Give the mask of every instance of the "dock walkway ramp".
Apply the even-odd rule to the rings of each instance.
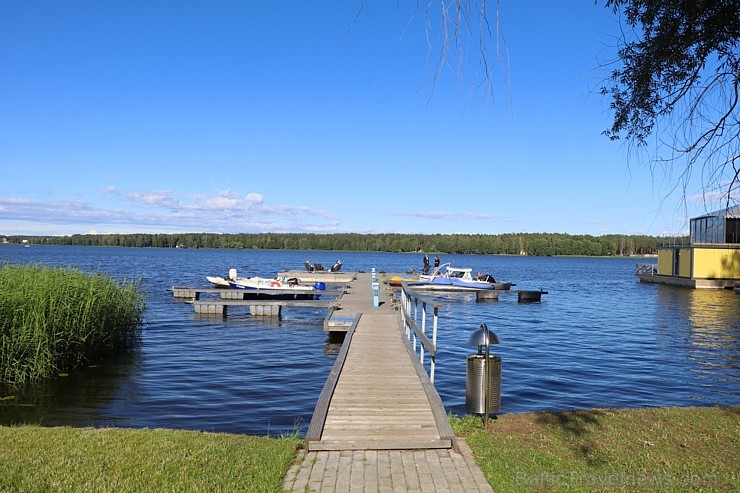
[[[401,329],[399,312],[391,306],[390,298],[381,284],[379,306],[374,306],[370,274],[358,274],[339,301],[340,309],[335,312],[337,316],[354,319],[329,377],[320,396],[306,437],[308,450],[383,450],[449,448],[453,447],[453,433],[440,398],[417,359],[409,349]]]

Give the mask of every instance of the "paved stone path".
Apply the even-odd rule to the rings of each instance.
[[[472,452],[464,440],[457,439],[459,452],[447,449],[395,451],[323,451],[304,453],[302,460],[291,468],[284,479],[284,491],[289,492],[314,492],[318,493],[339,492],[377,493],[426,492],[494,492],[474,460]]]

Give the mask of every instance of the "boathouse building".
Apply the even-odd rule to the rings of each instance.
[[[643,282],[670,284],[696,288],[733,288],[740,280],[740,205],[694,218],[690,220],[690,244],[666,245],[659,248],[657,271],[638,271],[637,276]]]

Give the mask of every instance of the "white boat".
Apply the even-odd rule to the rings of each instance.
[[[430,275],[420,275],[418,281],[414,282],[409,282],[408,286],[416,290],[439,291],[459,291],[498,290],[508,290],[514,284],[496,282],[492,276],[488,275],[481,275],[477,277],[472,277],[472,268],[460,268],[452,267],[450,263],[446,263],[436,268]]]
[[[281,290],[304,291],[313,291],[319,288],[312,285],[302,285],[299,278],[281,278],[283,279],[273,278],[249,277],[247,278],[239,278],[229,281],[230,287],[234,289],[257,290]]]
[[[228,277],[206,276],[207,280],[217,288],[244,290],[244,299],[311,299],[318,298],[318,291],[325,291],[325,284],[319,281],[313,285],[303,285],[298,277],[271,278],[251,277],[238,277],[236,269],[230,269]]]
[[[316,283],[313,285],[304,285],[300,283],[300,279],[295,277],[287,278],[271,278],[252,277],[248,278],[239,278],[229,282],[231,288],[238,290],[243,291],[245,298],[266,299],[318,299],[319,296],[318,291],[322,291],[326,288],[324,283]]]
[[[216,276],[206,276],[206,279],[216,288],[221,288],[230,289],[231,287],[227,278]]]
[[[229,270],[228,277],[224,278],[219,276],[206,276],[206,278],[214,287],[219,288],[223,288],[230,289],[231,287],[230,282],[238,280],[237,273],[236,269],[233,268]]]

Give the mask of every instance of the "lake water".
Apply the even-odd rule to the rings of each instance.
[[[175,428],[273,436],[307,429],[318,396],[334,362],[339,345],[329,344],[322,325],[325,309],[284,307],[281,318],[252,317],[247,310],[231,310],[227,319],[195,316],[192,306],[173,299],[167,288],[176,285],[206,286],[205,275],[225,275],[232,266],[242,275],[272,276],[283,269],[300,269],[306,259],[328,266],[341,258],[344,271],[379,269],[397,273],[422,266],[422,255],[382,253],[106,248],[1,245],[0,262],[69,266],[118,278],[140,279],[148,304],[141,343],[136,350],[47,383],[19,390],[0,388],[0,397],[16,396],[0,402],[0,423],[37,423],[52,425]],[[637,259],[509,257],[443,254],[441,261],[493,274],[497,280],[517,283],[516,289],[545,289],[542,303],[518,304],[516,296],[501,296],[500,301],[476,302],[474,295],[434,296],[442,303],[435,384],[448,411],[465,414],[466,356],[476,350],[465,342],[483,321],[502,339],[491,351],[503,357],[501,413],[614,407],[740,405],[740,297],[731,291],[690,289],[640,284],[633,275]]]

